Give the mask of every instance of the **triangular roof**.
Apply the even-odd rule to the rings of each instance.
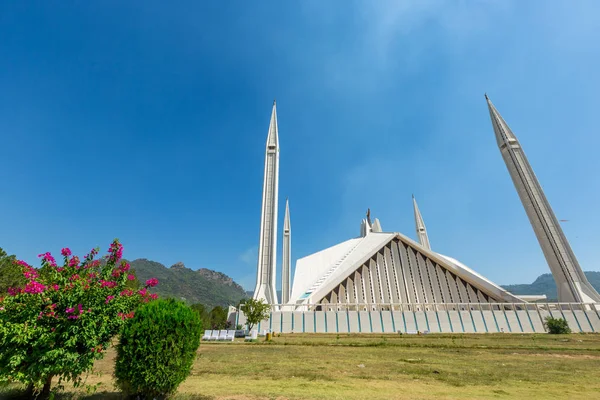
[[[392,233],[371,233],[364,237],[349,240],[309,256],[302,258],[297,261],[290,303],[303,303],[312,304],[319,303],[333,292],[349,278],[363,267],[385,262],[385,257],[389,257],[390,261],[384,268],[390,269],[395,276],[402,276],[412,268],[421,282],[408,282],[405,291],[412,293],[414,289],[410,284],[421,287],[423,291],[427,290],[439,292],[438,288],[442,284],[434,285],[432,281],[438,282],[438,273],[445,276],[439,276],[440,281],[453,281],[452,285],[464,286],[460,290],[478,292],[475,297],[484,298],[492,302],[523,302],[523,300],[513,295],[454,259],[435,253],[402,234],[396,232]],[[408,297],[412,303],[423,302],[441,302],[433,299],[442,299],[443,295],[417,295]],[[451,289],[459,294],[451,297],[462,300],[452,302],[474,302],[472,301],[463,301],[456,286]],[[394,251],[399,255],[396,262],[393,261],[391,255]],[[407,250],[411,250],[412,255],[407,256]],[[429,275],[432,270],[435,277]],[[420,275],[427,275],[427,280]],[[431,288],[424,288],[428,284]]]

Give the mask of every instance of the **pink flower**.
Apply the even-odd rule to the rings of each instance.
[[[72,267],[78,267],[80,261],[78,256],[74,256],[69,262],[69,266]]]
[[[110,295],[106,297],[105,305],[106,304],[108,304],[113,298],[114,300],[114,296]]]
[[[38,282],[34,281],[31,281],[25,285],[25,292],[31,294],[35,294],[42,293],[46,288],[47,287]]]
[[[65,313],[70,314],[74,314],[68,316],[68,319],[78,319],[83,313],[83,311],[82,304],[78,304],[77,307],[66,308]],[[78,311],[78,314],[75,314],[76,311]]]
[[[148,289],[144,288],[138,291],[138,293],[142,296],[146,296],[147,290]]]
[[[64,267],[59,267],[55,269],[57,270],[56,271],[60,273],[61,272],[64,270]]]
[[[134,313],[132,310],[132,312],[125,314],[120,312],[118,315],[122,320],[129,319],[134,317]]]
[[[135,293],[130,289],[126,289],[124,290],[119,294],[122,296],[128,297],[133,295]]]
[[[121,271],[118,269],[114,269],[111,274],[112,276],[116,278],[120,276],[121,275]]]
[[[120,267],[121,271],[126,272],[130,270],[130,264],[124,261],[123,260]]]
[[[80,277],[78,274],[76,274],[72,275],[69,279],[71,281],[77,280],[81,278]]]
[[[38,257],[42,258],[42,263],[47,263],[52,266],[56,267],[56,262],[54,258],[51,254],[50,252],[45,252],[47,253],[39,254]]]
[[[89,252],[91,253],[86,254],[85,257],[86,259],[95,257],[96,254],[97,256],[98,250],[99,249],[94,248]]]
[[[149,295],[150,299],[154,300],[158,299],[158,294],[153,294],[155,293]]]
[[[52,286],[54,290],[58,291],[60,289],[59,285],[55,284],[52,285],[54,286]]]
[[[158,280],[159,279],[153,278],[150,279],[146,281],[146,286],[150,287],[154,287],[159,283]]]
[[[123,246],[119,242],[115,241],[115,242],[111,243],[110,247],[108,251],[109,251],[108,261],[116,263],[117,262],[122,258]]]
[[[28,279],[34,279],[38,277],[38,275],[37,271],[33,268],[29,266],[27,266],[23,272],[23,275]]]
[[[101,285],[101,288],[107,287],[109,288],[113,288],[117,286],[117,283],[113,281],[106,281],[102,280],[100,281]]]
[[[68,248],[64,248],[61,250],[61,254],[65,257],[67,257],[71,255],[72,253],[70,249]]]
[[[133,274],[129,274],[127,277],[128,280],[132,281],[136,279],[136,278]]]
[[[21,293],[22,291],[22,289],[18,288],[12,288],[12,287],[7,289],[9,295],[11,296],[15,296]]]

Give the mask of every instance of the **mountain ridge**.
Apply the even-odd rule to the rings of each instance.
[[[531,284],[521,284],[499,285],[508,291],[516,295],[530,295],[545,294],[549,301],[557,301],[557,296],[556,285],[553,276],[549,273],[538,276]],[[598,291],[600,292],[600,272],[596,271],[583,271],[592,286]]]
[[[159,282],[154,291],[161,297],[170,297],[183,300],[190,304],[201,303],[208,307],[236,305],[243,299],[247,297],[244,289],[226,274],[205,268],[194,270],[187,268],[183,262],[178,262],[169,267],[155,261],[142,258],[130,261],[130,263],[141,283],[151,278],[157,278]]]

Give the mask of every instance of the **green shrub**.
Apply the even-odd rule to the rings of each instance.
[[[545,326],[550,334],[568,334],[572,332],[566,320],[562,318],[554,318],[549,316],[545,318]]]
[[[135,395],[141,398],[164,398],[175,392],[180,383],[184,381],[189,374],[200,343],[202,327],[202,322],[198,314],[183,303],[172,299],[151,302],[139,308],[132,319],[124,326],[117,349],[117,357],[115,371],[117,386],[128,395]]]

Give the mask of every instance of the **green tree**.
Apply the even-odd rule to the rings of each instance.
[[[26,280],[22,273],[20,266],[16,264],[16,257],[13,255],[9,255],[0,247],[0,297],[6,294],[9,288],[21,286],[25,284]]]
[[[253,326],[266,319],[270,316],[271,306],[263,300],[251,299],[247,299],[240,307],[246,317],[246,320],[248,324],[248,329],[252,330]]]
[[[206,309],[205,305],[198,303],[191,305],[191,309],[198,313],[201,317],[202,316],[206,314]]]
[[[205,326],[210,326],[210,321],[209,314],[207,310],[205,305],[198,303],[191,305],[191,309],[198,314],[200,318],[203,322]]]
[[[210,311],[209,316],[209,324],[212,329],[225,329],[229,328],[231,324],[227,319],[228,315],[227,309],[220,306],[216,306]]]
[[[141,302],[146,302],[157,297],[146,290],[159,282],[155,279],[148,280],[145,287],[138,291],[127,288],[127,282],[133,280],[128,262],[121,261],[122,246],[116,238],[111,245],[103,265],[94,258],[99,250],[93,249],[82,261],[76,256],[71,257],[71,252],[67,247],[61,250],[65,263],[59,267],[50,253],[41,254],[42,268],[38,270],[21,261],[17,261],[27,282],[23,287],[9,289],[9,295],[0,301],[0,383],[18,381],[28,386],[27,397],[41,391],[42,397],[49,395],[53,376],[59,376],[59,385],[64,381],[71,382],[76,386],[82,385],[82,374],[90,371],[95,360],[102,358],[113,337],[118,333],[126,320],[134,316],[134,311]]]
[[[568,334],[572,332],[566,320],[562,318],[555,318],[547,316],[544,324],[550,334]]]

